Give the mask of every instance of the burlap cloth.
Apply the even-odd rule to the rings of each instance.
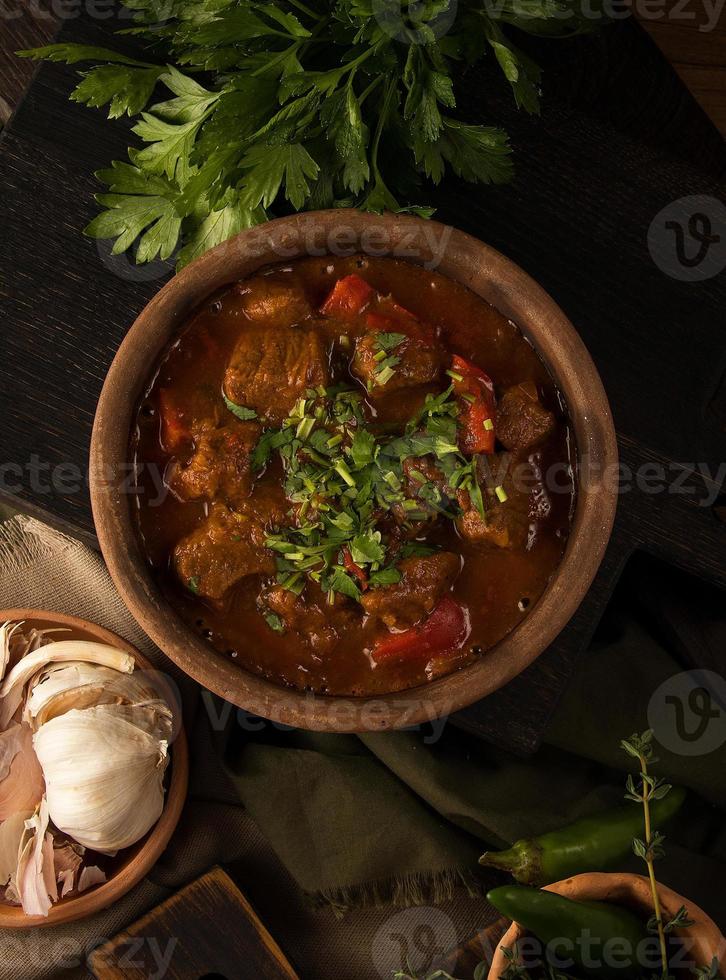
[[[328,908],[313,909],[241,804],[211,745],[205,712],[195,711],[195,686],[175,675],[183,690],[191,755],[191,776],[189,798],[179,826],[165,854],[148,878],[110,909],[82,923],[20,932],[0,929],[0,980],[40,980],[51,977],[73,978],[90,976],[84,962],[89,952],[198,875],[220,862],[231,873],[305,980],[366,980],[389,976],[401,963],[402,946],[411,941],[447,944],[467,937],[482,925],[482,902],[461,892],[435,908],[426,906],[407,910],[356,910],[339,921]],[[81,544],[50,529],[32,518],[19,516],[0,526],[0,607],[32,607],[69,613],[98,623],[125,637],[161,668],[174,675],[174,669],[137,626],[120,599],[99,556]]]

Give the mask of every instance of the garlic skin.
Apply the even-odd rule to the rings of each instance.
[[[49,819],[48,807],[44,797],[37,812],[25,822],[23,835],[20,840],[17,870],[8,887],[7,894],[9,898],[19,901],[27,915],[47,916],[51,906],[58,898],[52,860],[53,848],[52,837],[47,831]]]
[[[15,724],[0,736],[0,741],[3,745],[7,768],[0,782],[0,823],[19,811],[34,811],[40,802],[44,792],[44,783],[43,774],[37,757],[33,749],[32,732],[29,726]]]
[[[168,741],[158,736],[166,730],[166,713],[171,714],[164,702],[158,701],[144,713],[142,727],[132,722],[135,708],[124,705],[106,704],[81,710],[72,709],[46,722],[34,733],[33,742],[45,779],[48,810],[54,826],[77,842],[100,853],[112,854],[135,843],[147,833],[160,817],[164,806],[164,773],[168,763]]]
[[[17,872],[20,845],[25,831],[25,822],[33,816],[33,810],[16,812],[0,824],[0,887],[5,887]]]

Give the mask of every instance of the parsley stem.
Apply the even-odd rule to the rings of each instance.
[[[291,5],[313,19],[318,21],[322,20],[322,16],[312,10],[299,0],[288,0]]]
[[[367,98],[375,89],[383,79],[384,75],[378,75],[366,88],[359,97],[359,104],[361,107]]]

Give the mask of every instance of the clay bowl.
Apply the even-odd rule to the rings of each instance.
[[[586,873],[548,885],[544,889],[578,901],[591,901],[612,902],[649,918],[652,914],[652,898],[649,880],[641,875],[621,873]],[[664,885],[657,884],[664,919],[668,920],[674,916],[682,906],[686,907],[693,925],[676,930],[674,934],[683,942],[686,955],[699,967],[710,966],[715,956],[722,966],[726,961],[726,939],[711,918],[690,900],[683,897]],[[498,980],[509,963],[502,952],[502,947],[512,949],[515,943],[525,935],[525,930],[516,923],[512,923],[499,942],[493,957],[487,980]]]
[[[98,405],[91,444],[91,497],[99,543],[111,574],[128,608],[157,645],[180,667],[207,688],[251,712],[291,726],[338,732],[377,731],[421,723],[463,708],[497,690],[530,665],[566,625],[586,593],[603,556],[613,523],[617,499],[613,476],[617,466],[617,447],[608,401],[591,358],[570,322],[547,294],[516,265],[480,241],[441,224],[407,216],[375,215],[354,211],[340,210],[295,215],[249,230],[204,255],[168,283],[142,312],[125,338],[108,373]],[[135,411],[159,355],[195,309],[219,288],[255,273],[260,267],[305,255],[352,254],[358,252],[404,258],[433,268],[473,290],[515,322],[540,353],[566,399],[577,444],[580,472],[574,521],[565,555],[546,591],[519,626],[476,663],[424,687],[373,698],[351,698],[302,694],[254,675],[216,651],[185,625],[153,581],[136,539],[131,517],[129,438]]]
[[[68,896],[52,906],[47,917],[27,916],[21,908],[0,903],[0,928],[23,929],[52,926],[88,918],[116,902],[148,874],[166,847],[179,821],[186,797],[188,780],[188,750],[183,728],[179,728],[170,750],[171,761],[167,771],[167,789],[164,809],[158,821],[145,837],[135,845],[119,853],[108,881],[92,888],[77,896]],[[70,630],[63,638],[90,640],[109,644],[134,656],[139,669],[154,670],[153,665],[134,647],[111,631],[73,616],[31,609],[6,609],[0,611],[0,622],[21,621],[38,628],[63,627]],[[157,674],[154,680],[159,691],[172,706],[178,702],[176,696],[161,674]]]

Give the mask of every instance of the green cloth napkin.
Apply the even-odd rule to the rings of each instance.
[[[539,751],[529,759],[517,758],[447,725],[439,741],[411,732],[349,736],[322,735],[266,728],[253,735],[237,724],[228,726],[219,744],[239,796],[301,888],[310,895],[339,909],[392,901],[401,904],[444,900],[460,885],[480,894],[495,879],[478,869],[477,858],[484,849],[502,847],[516,839],[563,826],[577,817],[622,801],[626,772],[634,769],[619,746],[621,739],[648,727],[647,710],[651,696],[663,681],[684,671],[680,638],[688,636],[695,664],[708,645],[722,658],[726,637],[723,596],[697,588],[686,602],[684,580],[677,576],[654,579],[653,566],[641,562],[639,571],[630,576],[579,666]],[[668,830],[667,857],[658,865],[659,878],[704,908],[722,926],[726,925],[722,888],[726,866],[726,743],[704,755],[687,757],[657,746],[660,761],[654,771],[694,791]],[[622,870],[643,870],[634,857],[624,862]]]

